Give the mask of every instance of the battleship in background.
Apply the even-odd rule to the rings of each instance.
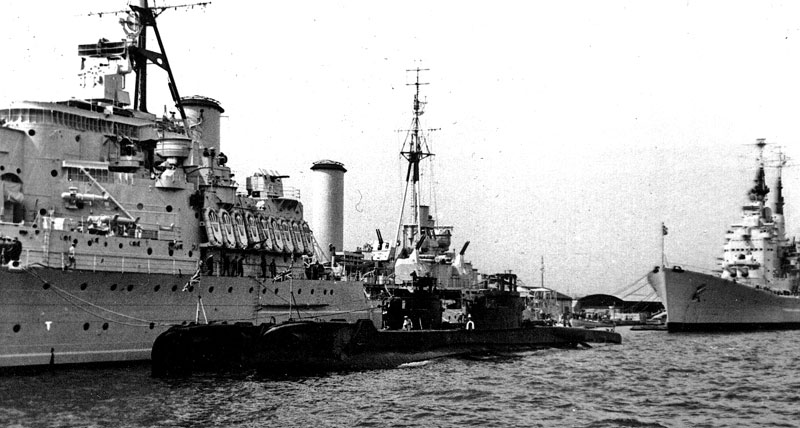
[[[770,191],[765,179],[763,151],[766,142],[760,138],[757,143],[760,153],[754,187],[748,192],[748,201],[743,205],[741,221],[730,226],[726,234],[720,275],[712,275],[693,271],[677,266],[657,266],[648,276],[649,282],[658,294],[667,311],[667,328],[670,332],[693,331],[728,331],[770,329],[800,329],[800,270],[797,245],[794,239],[788,239],[785,234],[784,204],[780,171],[786,162],[782,155],[779,165],[774,208],[767,207],[767,196]]]
[[[120,41],[103,40],[78,47],[84,98],[58,102],[20,102],[0,110],[0,193],[4,197],[0,213],[0,257],[0,367],[148,360],[154,339],[168,327],[197,321],[275,323],[297,316],[309,319],[351,321],[367,318],[379,323],[381,310],[365,293],[363,282],[344,271],[338,280],[321,279],[331,271],[308,270],[300,258],[328,260],[303,216],[303,205],[295,195],[287,194],[279,174],[262,172],[246,178],[247,195],[240,193],[219,143],[221,103],[203,96],[180,97],[155,19],[164,8],[150,8],[144,0],[120,21],[127,37]],[[146,111],[147,65],[157,65],[166,72],[178,117],[159,117]],[[332,185],[325,197],[342,193],[343,165],[324,161],[311,167]],[[132,98],[124,89],[127,74],[137,76]],[[150,29],[158,43],[158,51],[146,49]]]

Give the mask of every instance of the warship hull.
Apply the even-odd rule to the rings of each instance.
[[[315,374],[336,371],[352,371],[393,368],[405,364],[438,358],[487,352],[523,350],[550,347],[575,347],[589,343],[621,343],[620,334],[611,332],[557,327],[529,327],[476,330],[454,329],[428,330],[377,330],[372,322],[364,320],[353,323],[329,322],[291,322],[278,325],[197,326],[177,327],[160,336],[153,347],[152,370],[154,376],[182,376],[200,372],[216,372],[222,370],[254,370],[262,375],[271,376]]]
[[[707,274],[677,268],[658,268],[648,275],[649,284],[654,288],[664,304],[668,313],[667,329],[671,332],[707,332],[794,329],[800,329],[800,296],[781,294],[766,289],[754,287]]]
[[[0,368],[71,364],[145,361],[150,359],[153,343],[158,336],[172,326],[208,321],[219,323],[253,322],[258,323],[277,323],[292,318],[350,321],[365,318],[379,319],[380,311],[365,295],[361,283],[323,280],[296,280],[276,282],[256,277],[203,276],[200,281],[184,290],[190,275],[74,271],[49,268],[27,268],[18,270],[0,269],[0,351]]]

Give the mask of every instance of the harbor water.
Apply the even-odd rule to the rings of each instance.
[[[564,350],[547,349],[504,355],[489,355],[424,362],[395,369],[288,379],[266,379],[251,375],[221,375],[164,380],[150,377],[148,365],[108,368],[80,368],[0,376],[0,426],[9,427],[481,427],[488,426],[562,427],[682,427],[769,426],[796,427],[800,418],[800,376],[797,362],[800,331],[711,334],[670,334],[658,331],[633,331],[621,327],[623,345],[597,345],[590,349]]]

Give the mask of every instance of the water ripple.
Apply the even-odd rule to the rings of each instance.
[[[794,344],[800,339],[800,332],[770,332],[712,335],[630,331],[622,328],[623,344],[576,350],[540,350],[502,355],[482,355],[474,358],[442,359],[391,370],[343,373],[304,378],[264,379],[249,375],[225,375],[175,380],[151,379],[148,367],[109,369],[76,369],[2,378],[0,385],[0,426],[21,427],[186,427],[209,426],[240,427],[413,427],[554,426],[597,427],[681,427],[796,426],[796,404],[800,399],[800,377],[796,368]]]

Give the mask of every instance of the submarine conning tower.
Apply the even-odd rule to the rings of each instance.
[[[204,148],[211,149],[213,148],[216,152],[220,152],[220,124],[221,114],[225,112],[219,101],[206,97],[196,95],[181,98],[181,102],[183,106],[193,132],[193,137],[198,140]]]
[[[346,170],[342,163],[330,160],[321,160],[314,163],[310,169],[315,172],[312,189],[313,193],[312,208],[312,229],[323,252],[331,257],[329,250],[331,246],[338,250],[343,250],[343,216],[344,176]]]

